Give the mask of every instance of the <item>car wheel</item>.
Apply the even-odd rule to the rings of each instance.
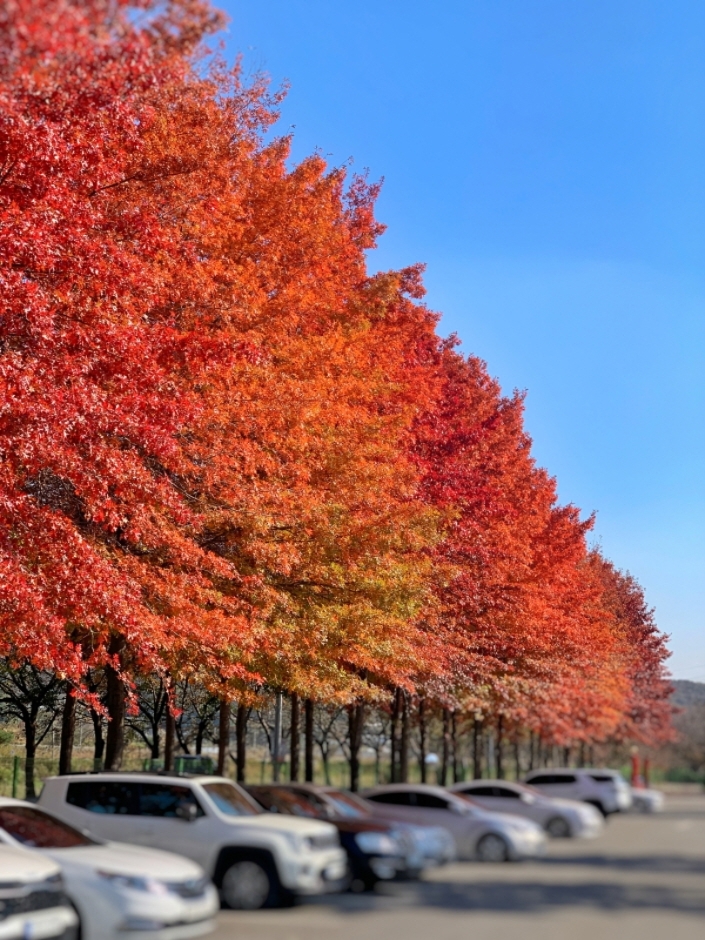
[[[505,840],[500,836],[494,833],[488,833],[479,840],[476,850],[477,857],[480,861],[487,862],[504,862],[508,860],[509,856],[508,846]]]
[[[547,833],[553,838],[568,838],[571,834],[570,824],[562,817],[554,817],[547,822],[545,828]]]
[[[251,860],[241,860],[231,865],[225,872],[223,876],[221,889],[223,899],[227,906],[233,909],[253,910],[260,909],[266,906],[272,906],[276,903],[277,883],[275,875],[258,862]]]

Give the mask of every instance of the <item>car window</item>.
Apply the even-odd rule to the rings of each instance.
[[[273,810],[290,815],[312,818],[318,818],[326,815],[325,812],[316,807],[304,796],[288,789],[271,787],[253,787],[251,793],[267,810]]]
[[[68,848],[99,844],[75,828],[35,808],[16,806],[0,807],[0,827],[19,843],[33,848],[46,849]]]
[[[531,778],[529,782],[532,785],[537,786],[555,784],[565,784],[574,783],[576,780],[575,776],[570,774],[543,774]]]
[[[66,800],[68,804],[81,808],[93,813],[113,815],[139,815],[139,781],[111,781],[87,780],[78,782],[72,782],[68,784]]]
[[[500,786],[493,786],[493,795],[496,797],[510,799],[521,799],[520,793],[509,788]]]
[[[193,804],[196,808],[196,817],[205,815],[194,793],[190,787],[167,784],[157,784],[144,782],[139,786],[138,809],[138,815],[142,816],[168,818],[178,818],[177,809],[181,806]]]
[[[233,784],[224,781],[203,784],[203,788],[218,809],[226,815],[239,816],[251,816],[258,815],[258,809],[255,802]]]
[[[472,787],[461,791],[463,795],[473,797],[490,797],[494,795],[494,788],[491,786],[478,786],[476,787]]]
[[[407,791],[396,791],[392,792],[385,792],[370,795],[366,798],[377,803],[404,806],[414,805],[412,802],[412,794]]]
[[[333,811],[336,815],[350,818],[365,818],[370,815],[369,811],[352,797],[341,791],[326,791],[325,795]]]
[[[590,778],[594,781],[600,783],[614,783],[615,779],[612,775],[600,774],[589,774]]]
[[[449,805],[449,801],[437,795],[424,792],[419,792],[412,794],[415,798],[415,805],[419,807],[427,808],[448,809]]]

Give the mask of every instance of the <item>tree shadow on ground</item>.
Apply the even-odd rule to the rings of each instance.
[[[545,857],[539,860],[538,864],[548,867],[585,866],[592,868],[615,869],[626,872],[654,872],[680,874],[705,874],[705,857],[699,856],[658,855],[644,856],[604,856],[596,855],[564,855],[552,857]]]
[[[329,896],[308,902],[323,905],[348,914],[415,908],[430,908],[460,911],[531,913],[570,908],[588,908],[613,911],[642,911],[655,910],[705,915],[705,894],[701,891],[646,885],[626,885],[603,882],[576,884],[548,884],[529,880],[518,882],[485,880],[470,883],[433,881],[410,884],[385,884],[369,894]]]

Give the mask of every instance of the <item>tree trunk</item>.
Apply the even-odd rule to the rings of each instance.
[[[281,739],[282,717],[282,693],[278,690],[275,694],[275,706],[274,727],[272,737],[272,777],[274,783],[279,782],[281,763]]]
[[[419,731],[419,765],[421,782],[425,784],[427,780],[426,755],[426,729],[425,706],[425,701],[423,698],[419,700],[418,709]]]
[[[71,774],[71,770],[75,731],[76,699],[71,693],[71,684],[66,682],[66,693],[62,716],[59,762],[59,775]]]
[[[175,718],[168,704],[166,708],[165,725],[164,767],[164,771],[173,771],[174,767],[175,743]]]
[[[24,721],[25,730],[25,799],[36,799],[36,794],[34,777],[36,748],[36,714],[29,719]]]
[[[452,753],[453,783],[460,783],[463,775],[461,765],[459,759],[459,751],[457,737],[457,715],[455,709],[451,713],[451,739]]]
[[[238,783],[246,783],[246,735],[248,715],[248,708],[241,702],[238,706],[236,714],[236,777]]]
[[[106,665],[105,669],[106,679],[106,705],[109,718],[105,754],[105,771],[116,771],[120,769],[124,750],[124,726],[126,707],[126,691],[122,678],[112,665]]]
[[[442,750],[442,754],[440,772],[440,786],[447,786],[449,759],[450,740],[449,727],[449,710],[443,707],[442,714],[442,727],[443,733]]]
[[[401,728],[399,754],[399,782],[408,783],[409,773],[409,705],[408,694],[404,691],[400,690],[401,696]]]
[[[314,708],[314,704],[312,700],[306,699],[304,705],[304,720],[305,726],[304,731],[305,743],[304,741],[305,762],[304,773],[306,782],[313,782],[314,776],[314,735],[313,730]]]
[[[473,724],[473,779],[477,780],[482,779],[483,772],[482,761],[482,729],[483,725],[481,720],[475,718]]]
[[[151,757],[152,761],[158,761],[161,753],[161,743],[160,722],[157,717],[152,726],[152,736]]]
[[[91,708],[90,714],[93,725],[94,735],[94,771],[99,771],[103,769],[103,760],[105,749],[105,738],[103,734],[102,723],[102,716]]]
[[[391,761],[390,772],[390,782],[395,783],[400,782],[399,769],[399,724],[401,709],[400,695],[402,690],[396,689],[394,695],[391,716],[390,741],[390,757]]]
[[[290,743],[290,782],[298,782],[300,770],[300,735],[299,731],[300,717],[299,698],[296,693],[292,693],[290,698],[291,712]]]
[[[515,771],[516,781],[520,780],[522,775],[521,756],[521,750],[520,746],[519,737],[517,736],[514,742]]]
[[[496,775],[498,779],[504,779],[503,746],[503,716],[500,715],[497,722],[496,762]]]
[[[225,776],[226,758],[228,752],[230,733],[230,702],[224,698],[220,700],[219,719],[218,748],[217,773],[220,776]]]
[[[359,753],[362,743],[362,735],[364,720],[364,706],[361,702],[349,707],[348,713],[349,719],[350,754],[350,789],[354,792],[359,791],[360,775],[360,768]]]

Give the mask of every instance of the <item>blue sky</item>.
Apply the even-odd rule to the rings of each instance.
[[[705,680],[705,3],[686,0],[388,0],[220,0],[232,19],[225,41],[229,59],[241,51],[247,72],[268,71],[276,86],[286,79],[292,87],[282,113],[281,130],[294,129],[296,158],[318,149],[333,162],[386,179],[377,214],[389,227],[371,263],[380,269],[425,261],[429,305],[442,312],[441,332],[457,332],[465,350],[481,356],[506,389],[527,389],[527,424],[538,460],[558,477],[561,498],[598,514],[595,536],[608,556],[642,582],[662,629],[670,634],[674,677]]]

